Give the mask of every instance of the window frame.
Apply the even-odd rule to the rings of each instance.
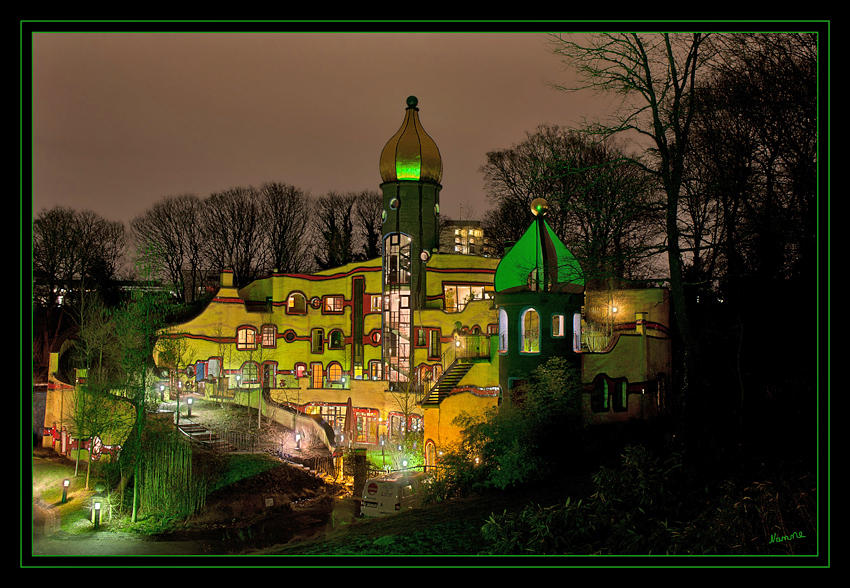
[[[345,308],[345,300],[343,295],[324,295],[322,301],[322,314],[332,314],[337,315],[343,313]],[[328,308],[330,304],[331,308]]]
[[[265,324],[261,326],[260,337],[260,342],[263,348],[276,348],[277,328],[275,324]]]
[[[520,321],[519,330],[519,351],[523,354],[539,354],[541,350],[540,313],[535,307],[525,307],[520,314],[519,323]],[[532,311],[537,319],[536,349],[528,348],[533,346],[528,344],[530,339],[526,332],[526,316]]]
[[[343,350],[345,347],[345,339],[343,331],[340,329],[332,329],[328,334],[328,339],[327,350]],[[338,344],[334,344],[334,335],[338,335],[339,339]]]
[[[344,374],[344,370],[339,362],[334,361],[328,364],[327,368],[325,369],[325,373],[327,377],[329,383],[334,384],[339,384],[343,383]]]
[[[563,313],[553,313],[551,316],[552,323],[551,326],[551,338],[562,338],[566,337],[566,315]],[[556,320],[558,320],[557,329],[556,328]]]
[[[311,331],[311,354],[324,354],[324,330],[321,328],[312,328]]]
[[[302,315],[307,314],[308,301],[306,296],[303,292],[297,291],[293,291],[287,296],[285,310],[286,314],[295,315]],[[296,296],[301,298],[303,305],[297,305],[292,303]],[[300,308],[297,306],[303,306]]]
[[[257,328],[249,325],[243,325],[238,327],[237,326],[236,345],[237,350],[241,351],[256,350],[257,348]]]
[[[244,362],[240,367],[241,384],[256,384],[260,382],[260,368],[258,363],[254,361],[249,360]],[[246,367],[252,368],[253,372],[253,379],[249,379],[246,375]]]

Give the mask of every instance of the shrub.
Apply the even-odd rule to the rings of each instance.
[[[593,477],[597,490],[588,501],[547,507],[528,506],[520,512],[490,517],[480,531],[488,545],[487,554],[617,554],[763,554],[814,553],[814,484],[809,476],[778,475],[778,483],[762,482],[741,486],[731,479],[713,485],[702,481],[682,464],[679,454],[663,461],[642,446],[626,447],[621,467],[600,469]]]

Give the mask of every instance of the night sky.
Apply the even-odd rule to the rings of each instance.
[[[606,103],[588,94],[568,94],[551,88],[546,82],[569,83],[573,78],[549,50],[543,33],[441,33],[342,33],[33,33],[32,166],[32,214],[60,205],[91,210],[108,219],[128,222],[164,196],[193,192],[203,198],[213,192],[271,181],[295,185],[317,197],[329,191],[380,190],[378,162],[383,147],[401,125],[408,95],[418,96],[422,126],[438,145],[443,159],[441,209],[451,218],[480,218],[488,210],[481,167],[489,150],[511,147],[542,123],[576,127],[583,118],[601,115]]]

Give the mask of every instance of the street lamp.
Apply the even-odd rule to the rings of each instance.
[[[64,478],[63,483],[62,504],[66,503],[67,499],[67,494],[70,483],[70,479],[65,479]]]
[[[191,411],[193,400],[194,399],[190,397],[187,399],[188,411],[188,417],[191,418],[192,414],[191,415]]]

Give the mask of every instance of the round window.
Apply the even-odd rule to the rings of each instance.
[[[398,198],[392,198],[390,202],[390,208],[393,210],[397,210],[399,207],[400,203]]]

